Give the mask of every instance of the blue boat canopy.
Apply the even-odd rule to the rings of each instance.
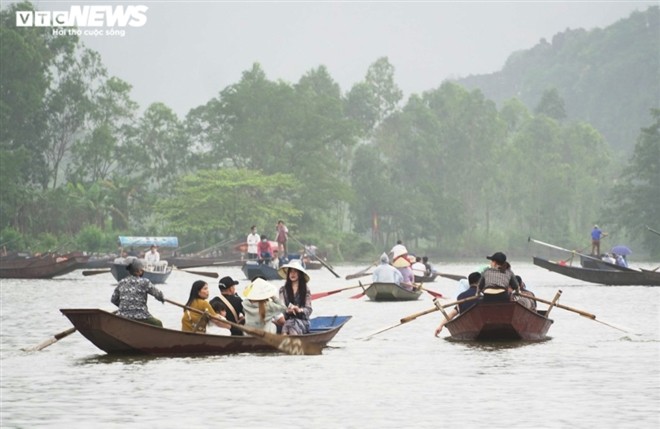
[[[174,248],[178,247],[178,237],[145,237],[123,236],[119,236],[119,242],[120,246],[125,247],[149,247],[153,244],[159,247],[170,247]]]

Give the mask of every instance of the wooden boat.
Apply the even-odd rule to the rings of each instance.
[[[370,300],[377,301],[408,301],[417,300],[422,295],[423,291],[421,288],[416,289],[411,291],[394,283],[373,283],[366,288],[365,293]]]
[[[71,256],[49,253],[41,256],[22,256],[18,254],[7,256],[0,258],[0,278],[47,279],[67,274],[72,272],[79,268],[89,258],[85,256]]]
[[[633,269],[623,270],[608,270],[584,268],[575,266],[566,265],[554,262],[538,257],[534,257],[532,262],[536,265],[553,272],[584,281],[606,285],[629,286],[660,286],[660,272],[649,271],[647,270],[638,271]]]
[[[166,266],[163,271],[158,271],[145,269],[143,277],[148,279],[154,284],[161,284],[166,282],[172,271],[172,266]],[[129,275],[127,268],[128,262],[114,262],[111,266],[110,270],[113,276],[118,282]]]
[[[626,271],[635,271],[634,269],[622,266],[605,261],[598,258],[585,255],[580,255],[580,264],[583,268],[598,269],[603,270]]]
[[[98,348],[111,355],[134,355],[138,354],[172,356],[218,355],[252,352],[280,352],[257,337],[245,336],[229,336],[195,333],[158,327],[118,316],[100,309],[60,309],[80,333]],[[323,316],[310,319],[310,333],[295,337],[304,338],[310,342],[326,346],[352,316]]]
[[[539,312],[531,310],[516,302],[497,302],[489,303],[481,301],[445,324],[451,335],[451,338],[459,340],[482,341],[515,341],[519,340],[530,341],[544,340],[553,320],[547,318],[544,311]]]
[[[438,273],[433,273],[430,275],[422,275],[424,276],[415,275],[414,278],[415,283],[421,283],[434,282],[436,278],[438,275]]]
[[[267,280],[280,280],[281,278],[279,275],[277,270],[269,265],[265,264],[260,264],[255,261],[247,261],[242,265],[242,270],[248,280],[252,281],[257,277],[262,277]]]

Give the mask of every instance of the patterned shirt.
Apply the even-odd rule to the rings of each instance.
[[[512,289],[514,290],[518,290],[519,286],[512,271],[508,269],[502,271],[496,268],[488,268],[482,273],[482,277],[479,284],[479,290],[483,290],[485,288],[498,288],[508,290]]]
[[[152,284],[149,279],[134,276],[130,276],[121,280],[115,290],[111,298],[111,302],[119,307],[118,315],[131,319],[142,320],[152,317],[147,308],[147,294],[150,294],[160,301],[164,302],[164,294]]]

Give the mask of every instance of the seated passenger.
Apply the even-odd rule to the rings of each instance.
[[[220,327],[224,327],[219,319],[218,321],[219,316],[212,307],[207,300],[209,293],[208,285],[205,281],[199,280],[193,283],[186,306],[206,313],[208,314],[200,314],[197,312],[184,309],[184,313],[182,319],[182,331],[191,332],[205,333],[207,324],[210,321]]]
[[[286,306],[282,305],[277,297],[277,290],[271,283],[261,278],[256,278],[245,290],[244,294],[243,309],[245,316],[245,325],[269,332],[273,333],[277,333],[276,321],[283,317],[283,313],[287,310]]]
[[[512,291],[518,291],[519,286],[514,274],[511,270],[510,264],[506,260],[506,255],[501,252],[497,252],[490,256],[486,257],[491,261],[491,265],[483,271],[479,284],[479,291],[484,293],[484,301],[510,301]]]
[[[530,298],[535,296],[535,294],[527,289],[525,284],[520,276],[516,275],[516,279],[520,285],[519,294],[516,300],[526,307],[532,310],[536,310],[537,305],[535,300]]]
[[[398,285],[403,281],[403,277],[400,271],[394,267],[389,264],[389,258],[387,254],[383,253],[380,258],[380,265],[373,271],[372,278],[373,283],[394,283]]]
[[[447,312],[448,319],[444,318],[443,314],[443,319],[436,329],[435,336],[437,337],[442,330],[445,324],[454,318],[459,314],[467,311],[478,302],[478,298],[467,302],[461,303]],[[478,272],[473,272],[468,276],[469,288],[461,293],[457,296],[457,301],[463,300],[478,295],[478,285],[482,275]]]

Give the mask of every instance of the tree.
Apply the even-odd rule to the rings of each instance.
[[[354,85],[346,96],[346,111],[348,116],[358,124],[364,135],[368,135],[387,117],[396,110],[404,94],[394,82],[394,68],[389,62],[388,57],[381,57],[368,68],[365,80]]]
[[[299,191],[299,185],[291,175],[282,174],[266,175],[247,169],[223,169],[219,170],[205,170],[183,177],[168,197],[158,201],[155,208],[156,213],[167,225],[167,230],[189,234],[201,233],[205,234],[216,233],[226,238],[230,238],[238,231],[246,230],[249,225],[272,225],[280,218],[293,219],[301,217],[302,211],[293,205],[292,198]]]
[[[616,222],[620,227],[627,227],[632,237],[642,238],[642,240],[655,256],[660,255],[660,241],[657,236],[650,234],[646,231],[646,226],[657,226],[660,215],[660,198],[658,198],[658,189],[660,189],[660,109],[651,109],[651,115],[653,122],[649,127],[641,129],[633,154],[617,183],[609,201],[608,217]]]
[[[556,88],[552,88],[543,92],[541,99],[533,112],[538,115],[543,114],[558,121],[565,120],[567,116],[565,111],[564,102]]]

